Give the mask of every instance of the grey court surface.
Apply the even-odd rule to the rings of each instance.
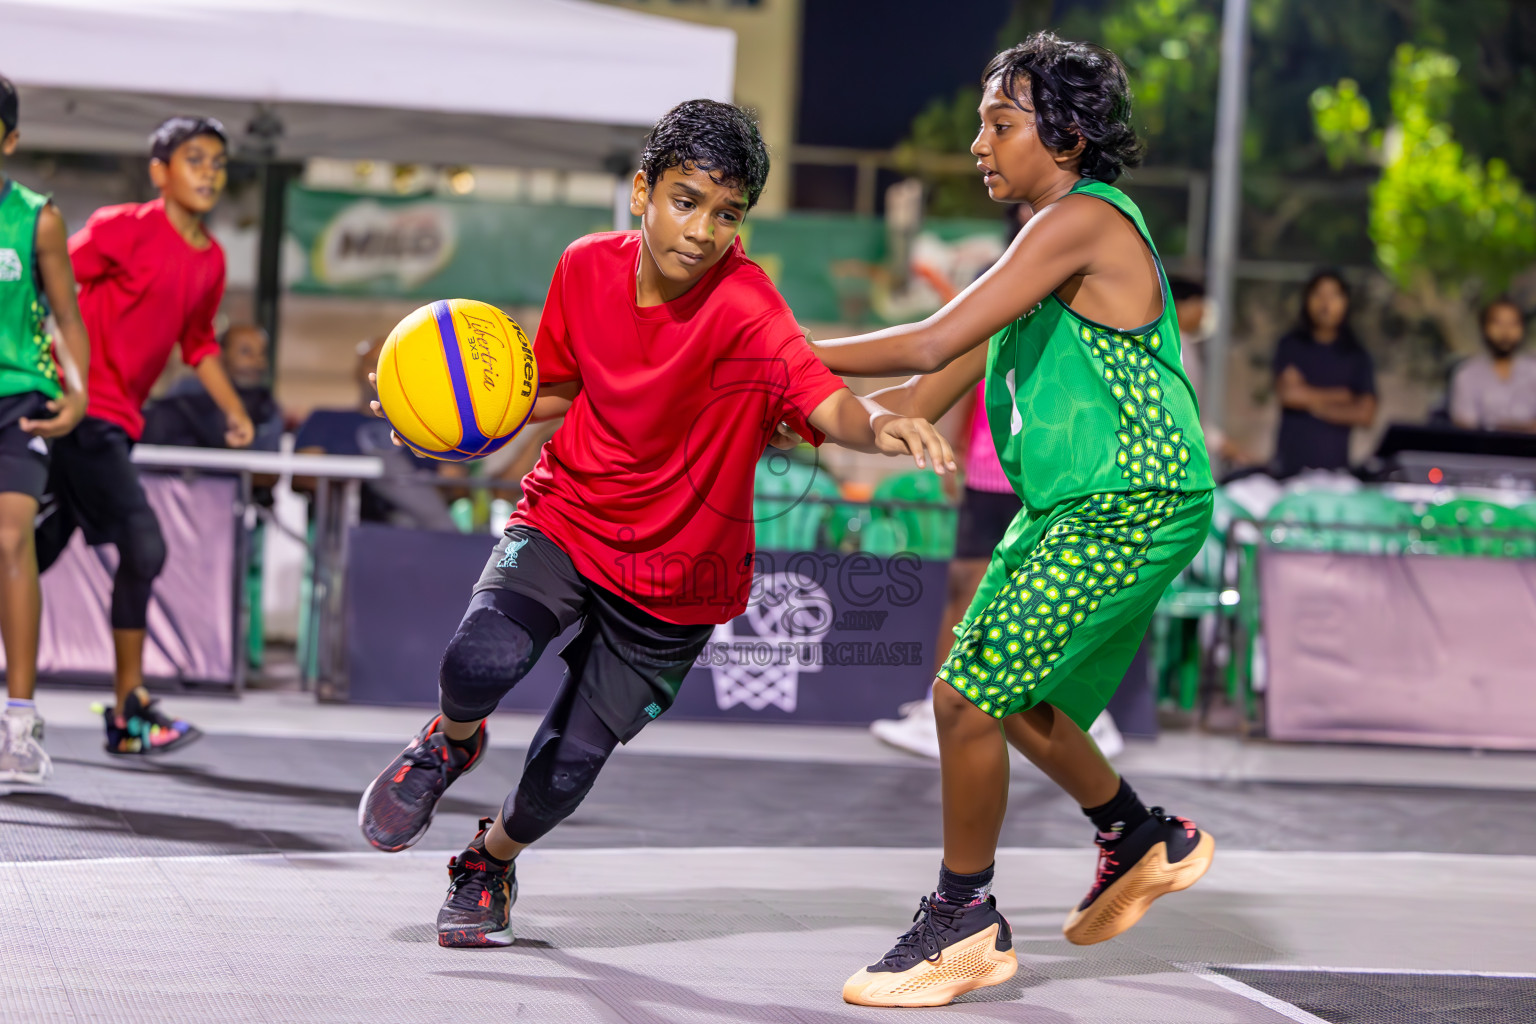
[[[579,813],[521,860],[513,948],[467,952],[437,948],[432,923],[445,883],[444,863],[516,779],[529,722],[507,719],[484,767],[462,780],[418,850],[391,856],[369,851],[355,832],[356,794],[409,733],[420,716],[405,711],[338,716],[254,695],[241,705],[179,705],[218,731],[186,752],[155,764],[122,764],[99,752],[99,735],[54,695],[44,695],[57,774],[49,788],[0,794],[0,1021],[438,1022],[442,1021],[767,1022],[915,1019],[1097,1024],[1321,1021],[1336,1024],[1526,1024],[1536,1021],[1536,793],[1530,759],[1316,748],[1190,749],[1179,737],[1127,752],[1140,791],[1210,829],[1220,842],[1215,868],[1194,890],[1164,900],[1125,937],[1082,950],[1061,939],[1060,921],[1089,884],[1094,864],[1081,814],[1027,767],[1016,771],[996,888],[1014,928],[1021,968],[1014,981],[941,1010],[875,1010],[845,1006],[838,995],[844,977],[886,950],[932,883],[938,862],[937,774],[930,765],[879,751],[857,730],[785,731],[658,724],[654,737],[617,757]]]

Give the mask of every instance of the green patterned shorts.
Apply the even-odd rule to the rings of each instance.
[[[955,687],[979,708],[999,719],[1047,701],[1086,729],[1108,703],[1140,645],[1160,596],[1206,541],[1212,510],[1211,492],[1100,493],[1038,514],[1022,509],[994,553],[973,602],[955,632],[958,639],[938,676]]]

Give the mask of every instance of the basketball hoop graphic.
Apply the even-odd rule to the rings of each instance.
[[[712,643],[726,652],[726,664],[711,667],[718,709],[725,710],[740,703],[757,712],[771,705],[791,714],[796,710],[799,673],[822,671],[818,645],[831,629],[835,611],[824,589],[807,576],[790,571],[759,575],[745,616],[756,635],[736,635],[733,621],[713,627]]]

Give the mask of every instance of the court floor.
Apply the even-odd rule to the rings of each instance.
[[[441,950],[431,925],[446,882],[443,864],[516,779],[529,720],[498,719],[488,761],[455,788],[419,849],[392,856],[369,851],[355,831],[356,794],[421,719],[411,712],[323,708],[259,693],[236,705],[178,701],[177,709],[211,728],[203,743],[157,764],[121,763],[104,756],[76,691],[42,694],[57,773],[49,788],[0,794],[0,1021],[423,1022],[493,1020],[626,1022],[819,1022],[906,1017],[1090,1024],[1322,1021],[1328,1024],[1530,1024],[1536,1014],[1536,804],[1531,758],[1370,749],[1294,748],[1175,736],[1130,750],[1123,762],[1142,794],[1207,826],[1220,843],[1214,869],[1194,890],[1165,899],[1129,934],[1092,948],[1069,946],[1059,924],[1092,878],[1093,858],[1081,814],[1025,765],[1016,769],[996,891],[1015,929],[1021,969],[1013,981],[941,1010],[873,1010],[840,1002],[842,979],[886,950],[932,884],[938,861],[937,775],[932,766],[874,746],[861,731],[707,726],[664,722],[614,761],[580,812],[520,861],[521,899],[513,913],[518,942],[507,950]]]

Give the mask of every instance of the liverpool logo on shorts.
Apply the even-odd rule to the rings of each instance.
[[[0,248],[0,282],[21,281],[23,273],[23,266],[19,255],[14,248]]]
[[[529,543],[528,537],[512,541],[508,545],[501,560],[497,564],[497,568],[518,568],[518,555],[521,549]]]

